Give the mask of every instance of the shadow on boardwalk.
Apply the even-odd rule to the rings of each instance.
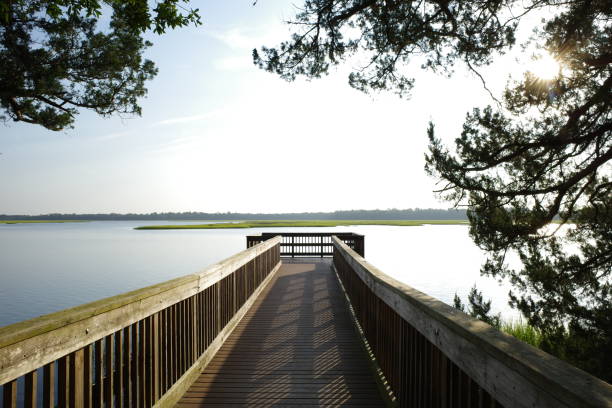
[[[357,406],[375,407],[384,405],[352,324],[341,289],[331,268],[331,261],[326,259],[285,260],[275,277],[205,370],[182,398],[178,406],[189,407],[268,406],[272,407]]]

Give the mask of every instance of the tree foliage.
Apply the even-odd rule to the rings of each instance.
[[[458,309],[468,314],[473,317],[483,321],[492,326],[499,329],[501,326],[501,318],[500,314],[492,315],[491,308],[491,300],[485,301],[482,292],[477,290],[477,286],[472,286],[468,295],[468,305],[464,305],[459,296],[455,293],[453,301],[453,306]]]
[[[466,210],[448,209],[424,209],[417,208],[411,209],[363,210],[343,210],[331,212],[283,213],[233,213],[229,212],[219,213],[189,212],[158,212],[143,214],[134,213],[122,214],[115,213],[105,214],[61,214],[57,213],[41,215],[10,215],[0,214],[0,220],[146,220],[150,219],[157,220],[283,220],[396,220],[467,220]]]
[[[484,81],[478,69],[516,46],[516,31],[527,15],[545,16],[535,27],[528,45],[555,58],[561,67],[553,80],[542,79],[527,71],[523,79],[508,83],[500,103],[470,111],[452,151],[443,145],[432,123],[428,129],[430,151],[426,158],[426,171],[443,182],[438,194],[456,204],[467,204],[471,237],[489,255],[482,274],[507,279],[513,284],[509,302],[550,339],[546,349],[607,380],[612,382],[612,125],[610,105],[612,100],[612,7],[607,0],[537,0],[443,1],[307,0],[294,22],[295,34],[278,47],[253,51],[254,60],[260,67],[290,80],[302,75],[316,79],[354,54],[368,61],[349,76],[349,84],[360,90],[391,90],[406,96],[415,81],[409,76],[412,59],[424,61],[420,67],[452,74],[453,64],[461,62]],[[509,268],[505,260],[508,252],[517,252],[522,262],[522,268]],[[550,227],[554,220],[565,226]]]
[[[101,115],[122,114],[141,114],[141,109],[137,101],[146,94],[145,82],[155,76],[157,72],[153,62],[142,57],[142,52],[152,44],[142,38],[147,29],[162,35],[166,29],[200,23],[198,10],[185,9],[179,0],[162,0],[151,8],[146,0],[54,0],[50,1],[30,0],[9,0],[0,4],[0,105],[5,113],[1,118],[41,125],[48,129],[57,131],[72,125],[80,108],[90,109]],[[108,13],[112,13],[108,27],[99,27],[101,18]]]

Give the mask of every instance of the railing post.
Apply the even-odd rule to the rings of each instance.
[[[364,236],[362,235],[356,235],[355,238],[355,251],[360,255],[363,257],[365,257],[364,252]]]
[[[322,259],[324,255],[323,247],[324,235],[320,234],[322,235],[319,236],[321,245],[320,248],[321,253],[320,256]]]

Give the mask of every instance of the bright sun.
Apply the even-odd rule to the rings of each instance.
[[[555,78],[559,73],[560,66],[558,62],[551,56],[549,54],[545,54],[531,63],[529,70],[534,76],[542,80],[551,80]]]

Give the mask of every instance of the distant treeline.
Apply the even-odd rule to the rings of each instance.
[[[130,213],[126,214],[113,213],[105,214],[61,214],[57,213],[40,215],[0,215],[0,220],[460,220],[467,219],[465,210],[449,209],[389,209],[385,210],[354,210],[327,212],[288,213],[275,213],[271,214],[255,213],[215,213],[193,212],[169,212],[141,214]]]

